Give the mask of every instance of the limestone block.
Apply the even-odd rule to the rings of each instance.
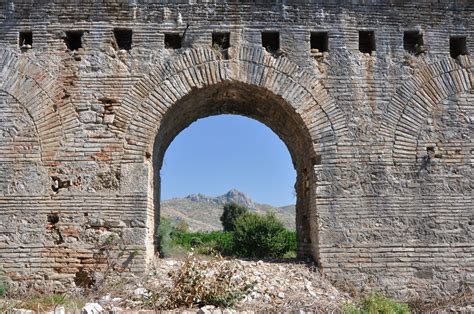
[[[121,178],[120,189],[121,193],[146,193],[148,189],[148,185],[147,183],[149,179],[148,177],[149,169],[148,170],[149,165],[145,163],[130,163],[121,165]]]

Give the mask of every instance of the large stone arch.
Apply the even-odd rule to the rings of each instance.
[[[391,102],[385,123],[380,132],[388,135],[388,143],[393,146],[390,148],[392,152],[392,162],[397,165],[404,164],[413,164],[417,160],[418,140],[423,124],[437,104],[446,99],[461,92],[472,90],[474,79],[473,75],[474,64],[469,56],[460,56],[457,61],[450,58],[447,58],[427,66],[418,72],[414,77],[403,84],[396,92]]]
[[[28,57],[17,54],[9,50],[0,50],[0,64],[2,64],[0,79],[0,89],[16,100],[21,106],[25,108],[32,119],[37,133],[41,149],[41,159],[43,163],[53,161],[59,147],[62,133],[62,126],[60,117],[57,106],[58,99],[61,98],[62,92],[55,79],[47,70],[32,62]]]
[[[261,48],[241,46],[236,52],[236,57],[224,61],[213,49],[189,49],[170,58],[161,64],[144,79],[137,83],[123,100],[115,118],[112,129],[124,135],[124,160],[142,160],[145,155],[150,152],[160,120],[171,106],[194,89],[229,81],[261,87],[283,98],[300,115],[309,131],[317,153],[322,155],[323,160],[332,153],[336,153],[336,142],[347,133],[345,119],[342,112],[317,77],[302,69],[285,57],[276,58]]]
[[[223,60],[211,49],[190,49],[171,58],[153,71],[148,77],[137,84],[122,102],[114,122],[112,129],[123,136],[124,142],[123,160],[131,162],[142,162],[151,156],[153,160],[149,197],[153,195],[153,202],[149,202],[148,211],[149,223],[148,248],[152,247],[154,223],[151,217],[155,216],[154,221],[159,221],[159,173],[164,153],[172,139],[182,130],[198,118],[224,113],[240,114],[259,120],[271,128],[286,144],[292,156],[297,173],[297,224],[300,256],[311,256],[318,260],[318,251],[316,199],[316,184],[313,166],[317,164],[329,163],[337,151],[337,142],[346,135],[345,119],[334,101],[316,77],[296,65],[284,57],[276,58],[263,49],[242,46],[236,52],[236,57],[229,60]]]

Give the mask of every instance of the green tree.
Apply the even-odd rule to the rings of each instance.
[[[249,213],[249,209],[244,206],[231,202],[233,203],[228,203],[224,205],[223,212],[222,216],[221,214],[220,220],[223,226],[225,232],[226,231],[234,231],[235,227],[235,221],[240,217],[245,214]]]
[[[234,253],[239,256],[250,257],[281,257],[291,249],[292,242],[289,234],[282,223],[277,219],[273,213],[268,213],[264,216],[253,213],[246,213],[236,220],[234,234]]]

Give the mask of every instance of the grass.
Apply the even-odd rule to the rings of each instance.
[[[53,295],[39,296],[41,295],[31,296],[20,301],[16,300],[5,300],[5,302],[0,301],[0,312],[7,312],[15,308],[20,308],[34,311],[40,313],[53,310],[56,308],[54,307],[63,306],[67,310],[79,310],[83,308],[87,302],[86,298],[81,296],[75,297],[58,294],[51,294]]]
[[[407,304],[398,302],[394,300],[378,294],[373,294],[362,297],[356,304],[345,304],[342,312],[345,314],[409,314],[410,312],[409,306]]]

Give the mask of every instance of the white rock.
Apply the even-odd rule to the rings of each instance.
[[[103,309],[101,305],[97,303],[86,303],[84,307],[82,308],[81,313],[84,314],[98,314],[103,312]]]
[[[306,281],[305,286],[306,289],[311,296],[315,297],[316,295],[312,286],[312,283],[310,281]]]
[[[277,296],[282,299],[285,298],[285,294],[283,292],[279,292]]]
[[[109,303],[110,303],[111,299],[111,298],[110,294],[108,294],[104,296],[99,299],[98,303],[101,305],[105,305]]]
[[[206,305],[208,306],[205,306],[199,309],[200,310],[196,313],[203,314],[209,314],[214,313],[215,309],[215,307],[211,305]]]
[[[23,309],[14,309],[11,311],[15,314],[35,314],[35,312],[31,310]]]
[[[137,287],[134,291],[134,294],[138,296],[142,296],[147,297],[149,296],[149,291],[146,289],[142,287],[138,288]]]

